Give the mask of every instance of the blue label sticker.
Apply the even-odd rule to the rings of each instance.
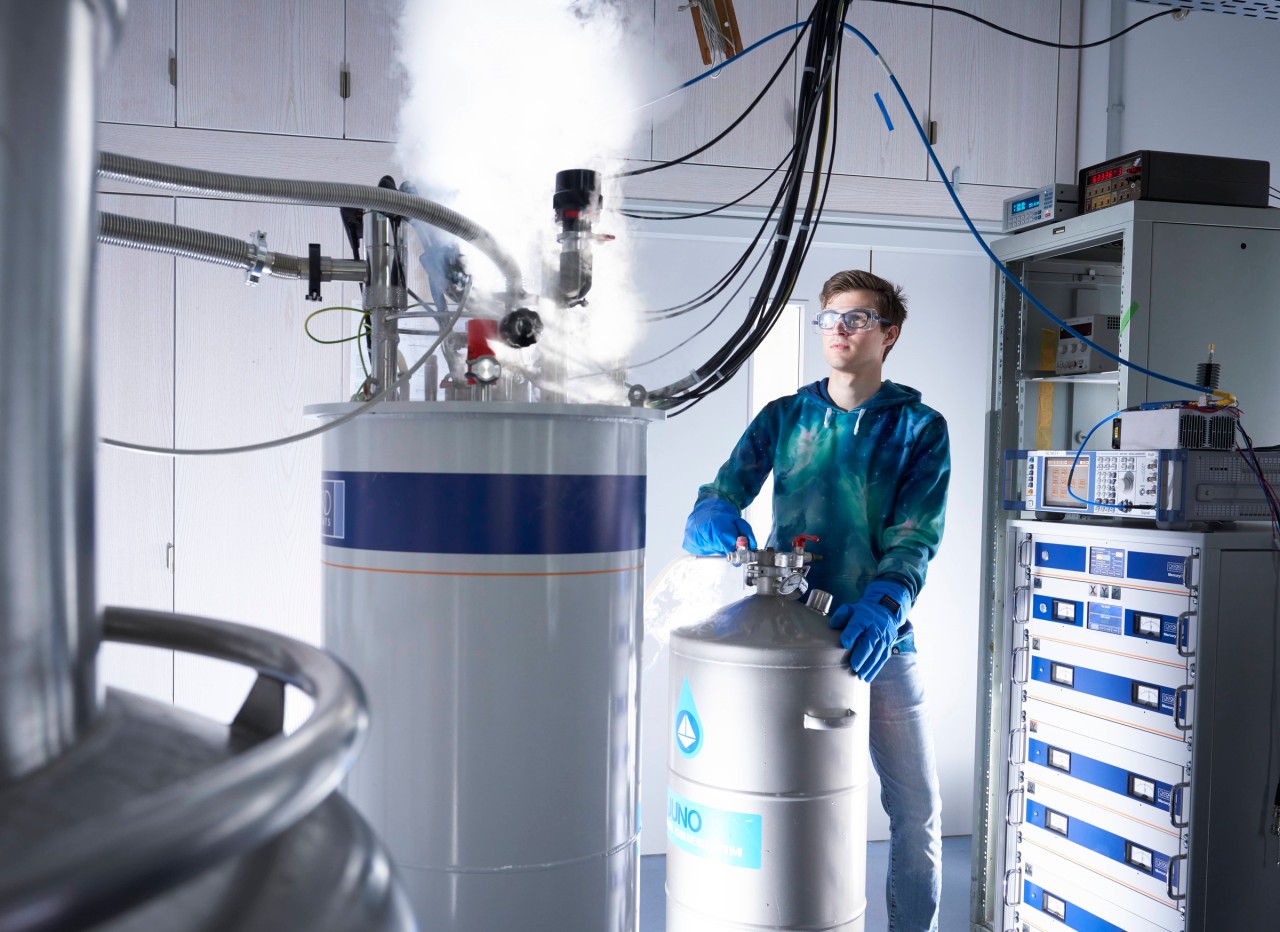
[[[687,758],[695,757],[701,749],[703,741],[703,728],[694,703],[687,677],[682,684],[675,718],[674,731],[675,745],[680,754]]]
[[[342,540],[345,536],[345,482],[341,480],[322,480],[322,537]]]
[[[716,809],[698,804],[680,796],[668,789],[667,824],[668,839],[679,848],[691,854],[731,866],[758,870],[761,865],[762,839],[762,816]]]

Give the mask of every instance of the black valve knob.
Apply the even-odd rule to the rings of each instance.
[[[528,308],[519,308],[504,317],[499,326],[499,333],[510,347],[521,348],[527,347],[536,343],[543,328],[543,324],[539,314]]]

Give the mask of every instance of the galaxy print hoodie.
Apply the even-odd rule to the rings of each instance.
[[[723,498],[741,511],[755,498],[771,470],[774,476],[774,518],[767,545],[789,549],[794,536],[811,533],[821,539],[808,548],[822,557],[813,563],[808,577],[812,586],[832,593],[836,605],[856,602],[874,578],[902,583],[914,602],[924,584],[928,561],[935,555],[942,535],[950,467],[948,434],[944,417],[921,402],[920,391],[888,381],[864,404],[846,412],[832,402],[825,378],[768,404],[754,419],[713,482],[699,488],[698,502],[709,497]],[[914,650],[914,637],[909,619],[898,629],[897,650]]]

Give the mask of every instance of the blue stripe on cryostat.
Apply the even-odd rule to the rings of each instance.
[[[1067,817],[1067,829],[1065,836],[1069,841],[1112,860],[1130,867],[1136,872],[1151,875],[1163,881],[1167,880],[1170,860],[1168,855],[1137,844],[1122,837],[1083,820],[1065,813],[1059,813]],[[1026,809],[1027,822],[1053,834],[1063,835],[1046,826],[1046,807],[1028,798]],[[1151,869],[1146,870],[1130,861],[1126,855],[1133,857],[1135,861],[1149,861]]]
[[[341,482],[345,508],[342,538],[327,536],[322,541],[329,546],[378,551],[488,555],[529,555],[607,553],[637,550],[644,548],[645,476],[480,474],[326,471],[321,478],[327,487]]]
[[[1131,772],[1125,769],[1080,753],[1065,746],[1057,748],[1070,753],[1070,776],[1081,781],[1165,811],[1169,810],[1172,788],[1169,784],[1138,774],[1133,775],[1151,783],[1154,787],[1154,802],[1138,796],[1131,796],[1129,792],[1129,779]],[[1061,773],[1067,772],[1051,766],[1049,762],[1049,744],[1040,740],[1028,738],[1028,761]]]
[[[1125,932],[1122,928],[1113,924],[1049,891],[1049,896],[1057,900],[1064,908],[1062,921],[1067,927],[1080,932]],[[1057,918],[1057,914],[1054,910],[1045,908],[1044,896],[1046,892],[1043,888],[1027,880],[1024,884],[1023,902],[1040,911]]]

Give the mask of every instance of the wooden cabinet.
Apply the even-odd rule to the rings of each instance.
[[[668,160],[682,156],[717,135],[731,124],[759,93],[787,55],[799,32],[792,32],[767,43],[718,73],[679,93],[670,106],[679,108],[663,118],[663,103],[654,107],[653,159]],[[794,106],[797,70],[794,58],[748,118],[722,141],[690,160],[696,163],[773,169],[787,153],[794,135]],[[676,3],[659,2],[655,12],[656,54],[669,65],[677,84],[704,71],[691,13]],[[742,41],[747,45],[799,20],[795,1],[736,4]]]
[[[129,0],[120,40],[104,68],[99,83],[98,119],[110,122],[172,126],[175,119],[175,88],[170,78],[170,60],[175,48],[176,0]]]
[[[343,101],[339,90],[344,51],[344,0],[184,0],[179,0],[177,15],[177,126],[340,138],[343,133]]]
[[[933,14],[932,45],[933,80],[927,118],[937,124],[935,151],[947,175],[964,183],[989,184],[1027,188],[1074,176],[1074,117],[1069,122],[1071,137],[1063,156],[1072,163],[1063,177],[1059,163],[1059,108],[1076,106],[1074,65],[1079,53],[1038,45],[1009,36],[962,16],[938,11]],[[1019,33],[1056,42],[1078,42],[1080,0],[1027,3],[1004,0],[957,0],[957,6]],[[930,166],[929,179],[937,180],[936,169]]]
[[[346,68],[349,73],[349,95],[344,101],[345,122],[343,135],[347,138],[387,141],[395,141],[398,113],[407,90],[406,76],[400,61],[396,36],[401,4],[378,0],[346,0]],[[430,54],[430,47],[423,45],[422,54]]]
[[[838,132],[833,167],[835,173],[924,180],[928,156],[899,97],[883,68],[862,41],[847,31],[843,42],[838,85]],[[854,5],[846,21],[867,36],[888,62],[922,120],[929,96],[931,63],[927,51],[933,13],[927,10],[874,3]],[[882,112],[874,95],[878,94],[886,111]]]
[[[153,445],[168,445],[173,439],[173,336],[174,258],[127,248],[101,246],[96,267],[97,360],[96,398],[100,436]],[[103,446],[98,453],[96,493],[97,517],[97,583],[99,603],[167,611],[172,610],[173,460]],[[173,695],[173,652],[108,643],[100,654],[100,676],[105,683],[168,701]],[[175,201],[170,197],[102,195],[99,209],[156,221],[173,222]]]

